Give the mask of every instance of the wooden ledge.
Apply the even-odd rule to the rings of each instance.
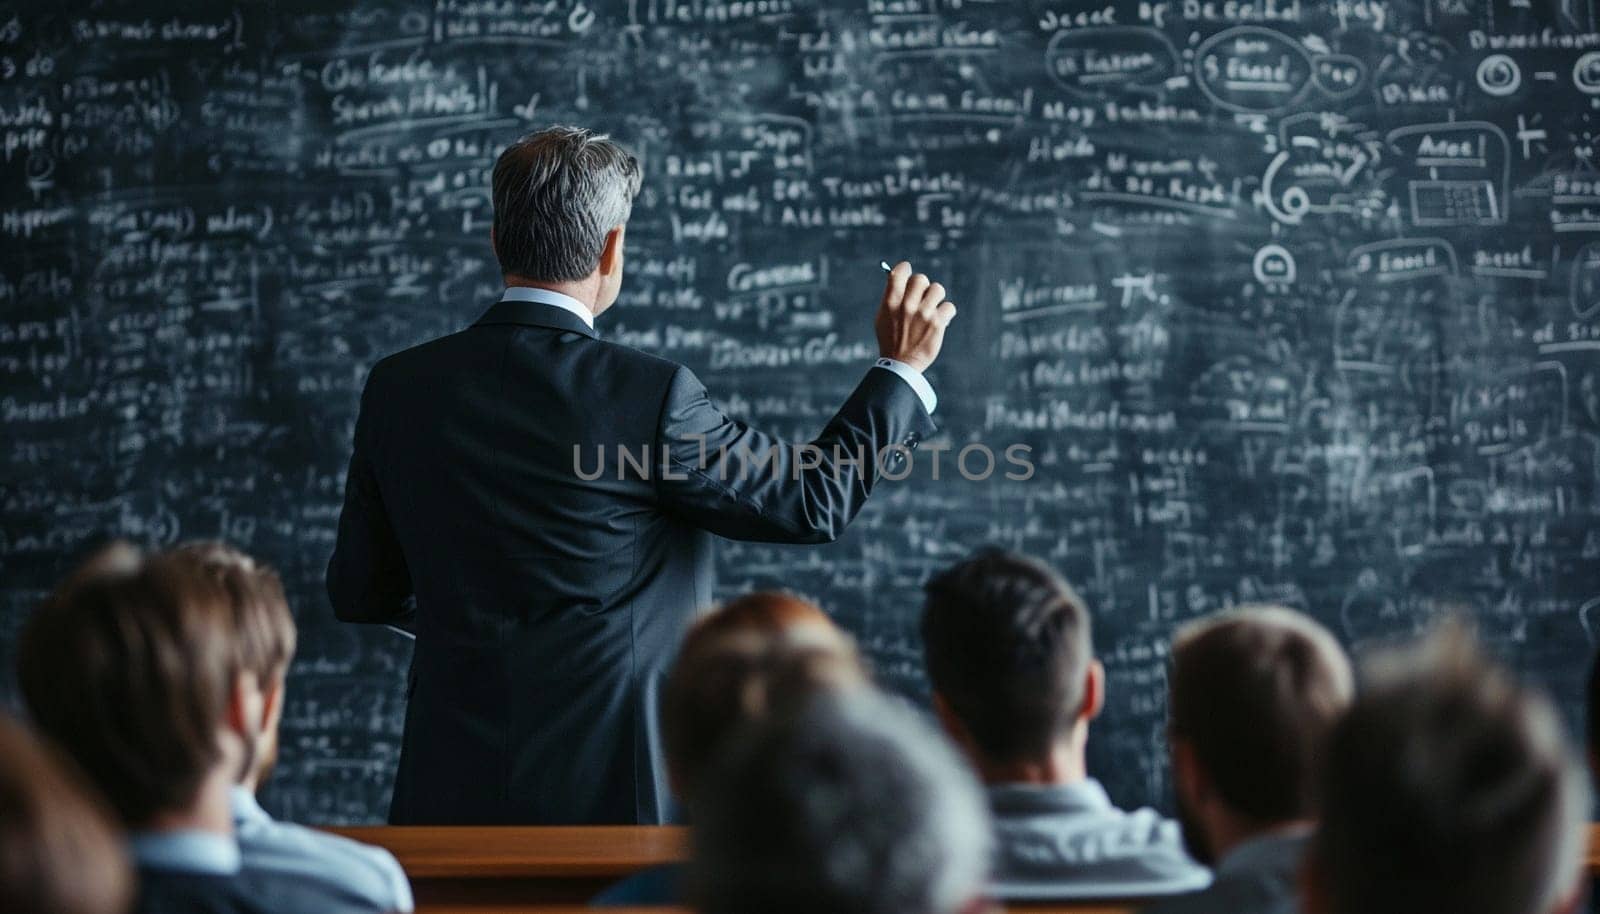
[[[412,879],[477,879],[616,878],[642,869],[683,860],[688,850],[686,830],[673,826],[366,826],[331,828],[325,830],[391,851]]]

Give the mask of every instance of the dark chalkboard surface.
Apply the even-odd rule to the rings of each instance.
[[[154,543],[223,536],[279,566],[303,632],[270,807],[310,821],[372,821],[384,815],[402,716],[407,643],[389,632],[335,624],[322,594],[359,388],[372,361],[473,320],[500,292],[489,248],[488,169],[499,146],[537,124],[574,121],[610,130],[641,153],[647,178],[629,230],[629,279],[604,334],[691,365],[729,409],[802,440],[814,434],[868,364],[881,260],[906,258],[945,279],[962,311],[933,379],[941,395],[942,471],[886,487],[838,544],[808,550],[727,543],[719,558],[724,593],[781,584],[818,598],[858,634],[891,686],[915,696],[924,690],[915,630],[921,580],[977,543],[998,542],[1047,557],[1093,604],[1110,701],[1091,741],[1091,764],[1120,802],[1163,802],[1164,644],[1174,624],[1233,603],[1272,600],[1307,609],[1357,645],[1415,629],[1443,609],[1466,608],[1502,656],[1558,693],[1574,715],[1600,608],[1600,22],[1592,0],[1179,0],[1013,3],[990,0],[526,0],[0,3],[0,640],[8,656],[19,624],[77,550],[107,532]],[[1032,447],[1033,479],[962,479],[955,452],[970,443]]]

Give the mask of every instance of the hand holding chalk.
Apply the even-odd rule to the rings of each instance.
[[[941,351],[945,330],[956,313],[955,304],[945,300],[946,290],[942,284],[932,281],[923,273],[912,274],[911,264],[903,261],[891,268],[884,260],[881,265],[889,274],[875,325],[881,356],[899,361],[919,371],[925,371],[936,359]]]

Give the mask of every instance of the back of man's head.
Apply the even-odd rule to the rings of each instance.
[[[701,914],[952,914],[979,906],[991,851],[987,812],[975,783],[945,742],[910,712],[868,689],[819,697],[796,714],[772,716],[740,735],[718,758],[696,812],[689,888]]]
[[[16,672],[25,704],[38,729],[53,740],[82,768],[129,828],[145,827],[159,813],[186,810],[204,781],[225,758],[221,732],[241,670],[228,594],[219,583],[161,555],[141,561],[127,546],[117,545],[92,558],[43,604],[24,627],[19,644]]]
[[[0,713],[0,911],[33,914],[123,914],[130,900],[133,880],[123,840],[95,794],[83,785],[72,766],[36,740],[10,717]]]
[[[1084,706],[1086,677],[1093,662],[1089,610],[1070,586],[1044,564],[1021,555],[989,548],[933,577],[927,584],[922,629],[927,671],[936,695],[961,724],[974,747],[988,762],[1005,763],[1045,758],[1078,721]]]
[[[268,777],[278,757],[278,729],[282,711],[284,681],[296,647],[297,631],[279,576],[272,568],[260,563],[242,551],[221,542],[201,541],[180,546],[165,554],[165,558],[218,585],[227,593],[243,671],[252,681],[251,720],[245,721],[253,744],[253,764],[250,770],[240,772],[240,780],[253,789]]]
[[[740,728],[769,715],[789,711],[821,692],[866,685],[868,677],[852,641],[817,606],[786,593],[758,592],[738,598],[699,619],[687,635],[663,692],[663,730],[668,763],[675,789],[681,799],[692,800],[698,784],[717,748]]]
[[[216,541],[199,541],[182,545],[165,554],[168,560],[186,565],[202,576],[209,577],[227,592],[234,618],[242,667],[264,687],[284,677],[296,649],[297,633],[280,578],[275,570],[232,546]]]
[[[555,126],[531,134],[505,148],[493,169],[494,247],[503,275],[541,282],[566,282],[584,280],[597,269],[608,232],[626,224],[642,180],[638,160],[604,134],[577,127]]]
[[[1409,914],[1419,911],[1448,911],[1457,914],[1547,914],[1572,898],[1583,857],[1589,793],[1556,714],[1548,701],[1484,659],[1466,629],[1449,624],[1415,649],[1380,659],[1352,707],[1330,734],[1323,782],[1322,819],[1307,870],[1307,910],[1319,914]]]
[[[1197,768],[1207,796],[1189,797],[1180,783],[1179,804],[1188,807],[1185,817],[1186,838],[1199,858],[1212,858],[1209,839],[1190,817],[1203,813],[1192,806],[1216,800],[1242,826],[1259,829],[1307,819],[1315,814],[1317,766],[1328,733],[1350,704],[1354,693],[1353,676],[1347,657],[1331,633],[1309,617],[1280,607],[1247,607],[1208,617],[1181,628],[1173,637],[1169,683],[1169,731],[1175,754],[1183,752]]]

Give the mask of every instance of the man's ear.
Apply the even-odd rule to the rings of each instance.
[[[277,728],[281,719],[286,683],[286,670],[285,673],[272,677],[262,696],[259,723],[259,732],[268,733]]]
[[[253,746],[259,732],[263,718],[264,696],[260,686],[253,674],[242,672],[235,677],[226,710],[225,723],[227,729],[241,738],[247,746]]]
[[[1086,721],[1096,718],[1101,712],[1104,705],[1105,672],[1102,662],[1092,658],[1085,675],[1083,702],[1079,711],[1080,718]]]
[[[598,268],[599,273],[604,276],[610,276],[620,271],[623,261],[623,256],[625,237],[625,226],[618,226],[607,233]]]
[[[490,232],[490,237],[491,251],[498,261],[498,254],[496,234],[493,226],[491,223]]]
[[[1187,801],[1192,807],[1197,808],[1200,802],[1208,792],[1209,786],[1208,780],[1195,755],[1192,744],[1185,738],[1173,735],[1169,730],[1168,737],[1172,763],[1174,788],[1181,799]]]

